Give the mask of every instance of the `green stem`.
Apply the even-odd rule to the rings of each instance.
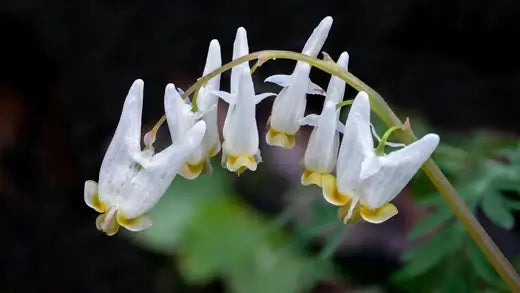
[[[433,160],[429,159],[423,166],[423,170],[448,204],[452,211],[465,228],[471,237],[503,280],[513,292],[520,292],[520,278],[515,270],[478,221],[468,208],[457,192]],[[404,125],[382,97],[378,93],[352,74],[330,60],[322,60],[295,52],[276,50],[265,50],[252,53],[241,57],[230,62],[197,80],[190,88],[183,93],[183,98],[188,96],[215,76],[224,72],[239,64],[253,60],[258,59],[257,64],[253,65],[254,70],[270,59],[288,59],[306,62],[319,69],[342,79],[358,91],[364,91],[369,95],[371,103],[371,110],[375,112],[388,127]],[[395,134],[401,141],[406,144],[418,140],[410,127]],[[153,128],[155,132],[165,120],[164,115]]]

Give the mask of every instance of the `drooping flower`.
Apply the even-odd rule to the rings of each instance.
[[[368,95],[364,92],[360,92],[354,100],[345,125],[344,132],[337,163],[337,181],[330,177],[323,181],[323,195],[327,201],[340,207],[338,214],[345,223],[356,222],[360,217],[370,223],[382,223],[398,213],[397,208],[390,202],[397,196],[432,153],[438,144],[440,138],[435,134],[427,134],[419,140],[399,150],[386,154],[377,154],[374,148],[370,127],[370,108]]]
[[[272,111],[269,123],[269,129],[266,135],[266,140],[269,145],[278,146],[288,149],[294,147],[295,137],[295,133],[299,130],[300,126],[299,120],[303,118],[306,106],[306,94],[316,94],[323,95],[324,91],[317,85],[310,81],[309,76],[311,67],[307,62],[298,61],[292,74],[290,75],[274,75],[269,77],[264,81],[275,83],[283,87],[273,103]],[[301,53],[309,56],[316,57],[323,45],[327,37],[333,21],[330,16],[323,19],[313,32],[307,41]]]
[[[201,144],[198,148],[194,149],[180,169],[179,174],[188,179],[194,179],[202,173],[211,173],[210,158],[216,155],[220,150],[220,143],[217,120],[217,107],[218,97],[213,93],[219,90],[220,84],[220,74],[207,82],[206,85],[200,88],[197,95],[197,111],[193,112],[191,103],[187,100],[183,100],[173,84],[168,84],[165,91],[165,106],[170,110],[166,111],[167,119],[175,122],[169,124],[170,131],[173,142],[183,140],[186,131],[192,127],[197,121],[201,120],[205,122],[207,129]],[[211,40],[209,48],[206,63],[203,74],[205,75],[221,66],[220,46],[217,40]]]
[[[202,116],[202,120],[206,122],[206,126],[207,128],[201,146],[203,152],[206,158],[213,157],[219,153],[221,148],[217,121],[218,105],[218,96],[213,93],[220,89],[220,74],[211,79],[203,86],[198,91],[197,99],[198,113]],[[222,66],[220,46],[218,40],[211,40],[203,75],[206,75]]]
[[[250,69],[248,63],[242,63],[232,69],[231,76],[231,80],[230,93],[220,91],[216,93],[218,95],[229,104],[228,110],[223,129],[222,160],[222,165],[231,171],[240,174],[247,169],[255,171],[261,159],[256,118],[256,105],[267,97],[275,95],[271,93],[266,93],[255,95],[253,81],[250,73]],[[236,59],[249,53],[246,30],[241,27],[237,30],[233,51],[233,59]]]
[[[335,76],[332,76],[329,83],[324,106],[320,115],[312,114],[305,117],[301,120],[302,125],[310,125],[314,127],[309,139],[304,157],[304,165],[305,169],[301,179],[303,185],[315,184],[322,187],[322,178],[330,176],[334,169],[336,163],[339,145],[339,137],[338,130],[343,131],[342,125],[339,121],[339,111],[336,106],[343,98],[346,84],[343,80]],[[348,69],[348,64],[349,56],[347,52],[343,52],[338,60],[338,65],[345,69]]]
[[[205,131],[205,123],[200,121],[187,130],[183,138],[157,154],[149,147],[141,150],[140,138],[141,134],[141,118],[143,99],[143,80],[136,80],[131,87],[125,101],[119,123],[101,165],[99,177],[99,184],[91,180],[85,181],[84,200],[88,206],[101,213],[96,220],[97,228],[109,235],[115,234],[121,225],[131,231],[139,231],[147,228],[152,225],[152,220],[144,214],[162,197],[181,166],[193,150],[199,146]]]

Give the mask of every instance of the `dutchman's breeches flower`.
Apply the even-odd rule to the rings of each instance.
[[[346,85],[344,81],[337,77],[333,76],[330,81],[328,87],[324,106],[321,115],[312,114],[307,116],[299,121],[304,125],[310,125],[314,127],[309,139],[304,157],[304,165],[305,169],[301,179],[303,185],[315,184],[321,187],[322,183],[323,177],[331,177],[336,163],[339,145],[339,135],[337,130],[343,131],[343,127],[339,120],[339,110],[336,109],[336,105],[343,100]],[[343,68],[347,69],[349,56],[346,52],[342,52],[337,64]]]
[[[299,130],[300,126],[299,120],[303,118],[306,106],[306,94],[315,94],[324,95],[323,89],[310,81],[309,76],[311,66],[304,62],[298,61],[292,75],[274,75],[269,77],[264,81],[279,84],[283,88],[275,99],[269,123],[269,129],[265,139],[269,145],[279,146],[288,149],[294,146],[296,132]],[[327,37],[333,21],[331,17],[325,17],[315,29],[307,41],[302,52],[303,54],[316,57],[321,49]]]
[[[165,192],[178,171],[193,150],[199,146],[204,135],[206,127],[203,121],[196,123],[185,132],[183,139],[177,141],[159,153],[155,154],[152,146],[141,150],[140,138],[141,134],[141,119],[143,96],[143,80],[136,80],[131,87],[125,101],[119,123],[101,165],[99,177],[99,184],[91,180],[85,181],[84,198],[87,205],[101,213],[96,220],[96,227],[110,236],[118,231],[120,225],[132,231],[138,231],[148,228],[152,223],[151,219],[144,214],[155,205]]]
[[[255,171],[259,162],[261,161],[258,132],[256,118],[256,104],[266,98],[275,94],[269,93],[255,95],[253,81],[250,72],[250,68],[246,62],[233,68],[231,76],[231,93],[221,92],[215,93],[229,104],[228,110],[223,129],[222,165],[227,167],[228,170],[240,174],[247,169]],[[237,31],[236,39],[234,43],[233,60],[249,53],[248,52],[247,35],[245,29],[241,27]]]
[[[206,85],[200,88],[197,95],[197,104],[198,108],[197,113],[202,116],[201,119],[206,122],[206,126],[207,128],[201,146],[203,155],[206,159],[206,162],[209,162],[209,158],[215,156],[219,153],[221,148],[219,134],[217,117],[218,109],[218,96],[213,93],[220,90],[220,74],[207,81]],[[203,76],[208,74],[218,68],[222,66],[220,46],[218,40],[211,40],[209,48],[207,58],[203,73]],[[211,168],[210,164],[206,164],[207,167]]]
[[[422,165],[430,156],[440,141],[436,134],[428,134],[419,140],[399,150],[386,154],[380,154],[375,152],[370,126],[370,108],[368,95],[364,92],[360,92],[354,100],[346,122],[337,162],[337,181],[332,178],[323,184],[323,193],[326,200],[332,204],[340,206],[338,214],[345,224],[355,222],[361,218],[370,223],[382,223],[397,214],[397,208],[389,202],[396,197]]]
[[[202,172],[211,174],[211,167],[209,159],[217,154],[220,150],[220,142],[217,121],[217,107],[218,97],[213,93],[219,90],[220,74],[210,80],[205,86],[200,88],[197,98],[197,103],[198,107],[197,112],[193,112],[191,104],[187,100],[183,100],[173,84],[168,84],[165,93],[165,106],[167,119],[175,122],[169,124],[173,142],[182,141],[186,133],[197,121],[201,120],[205,122],[207,129],[202,142],[199,147],[194,150],[179,170],[179,174],[188,179],[196,179]],[[204,75],[212,71],[221,66],[220,47],[218,41],[212,40],[209,47],[208,54],[204,71]]]

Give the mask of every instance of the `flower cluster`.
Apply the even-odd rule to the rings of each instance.
[[[145,214],[162,196],[177,174],[189,179],[195,179],[202,173],[211,173],[210,158],[216,156],[222,149],[222,166],[239,175],[246,170],[255,171],[261,160],[258,128],[256,120],[256,105],[267,97],[275,96],[265,141],[270,145],[289,149],[294,146],[296,133],[303,124],[313,127],[304,157],[304,171],[300,181],[305,185],[315,184],[321,188],[325,200],[339,207],[339,217],[345,223],[354,223],[361,219],[373,223],[382,223],[397,214],[397,208],[391,203],[436,148],[440,137],[431,133],[407,146],[386,141],[391,133],[410,125],[392,127],[380,139],[370,121],[370,101],[366,92],[359,92],[353,101],[345,124],[340,123],[339,114],[345,92],[345,81],[333,75],[326,91],[309,80],[311,65],[299,60],[291,75],[272,75],[264,81],[278,84],[283,88],[278,95],[271,93],[256,94],[248,62],[232,67],[230,92],[220,91],[220,75],[214,76],[196,92],[196,106],[182,96],[173,84],[166,85],[164,100],[165,114],[172,141],[171,145],[159,153],[154,152],[155,131],[144,136],[144,148],[141,147],[141,117],[143,97],[143,82],[137,79],[130,89],[125,101],[119,123],[101,165],[98,183],[90,180],[85,182],[84,198],[87,205],[100,213],[96,221],[97,228],[109,235],[115,234],[121,225],[132,232],[148,228],[153,222]],[[305,44],[301,54],[316,57],[324,44],[332,24],[332,17],[327,17],[319,23]],[[211,40],[203,76],[222,66],[219,41]],[[237,32],[233,48],[233,61],[249,53],[246,29],[240,27]],[[319,115],[313,114],[304,117],[307,94],[325,96],[323,110]],[[222,132],[224,138],[221,143],[217,126],[217,107],[219,97],[229,105]],[[337,65],[348,71],[349,55],[344,51],[337,61]],[[401,148],[385,155],[385,146]],[[380,143],[374,148],[374,138]]]

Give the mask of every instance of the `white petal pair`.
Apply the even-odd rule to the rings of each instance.
[[[264,81],[275,83],[283,87],[273,103],[268,132],[266,136],[266,140],[269,145],[279,146],[288,149],[294,146],[295,133],[299,130],[300,126],[299,120],[303,118],[306,106],[306,94],[316,94],[323,95],[324,91],[317,85],[311,82],[309,78],[311,67],[308,63],[298,61],[292,75],[274,75],[269,77]],[[315,29],[307,41],[302,51],[303,54],[316,57],[321,49],[327,37],[333,21],[331,17],[325,17]]]
[[[84,199],[87,205],[101,213],[96,220],[96,227],[109,235],[115,234],[118,230],[120,225],[132,231],[142,230],[150,226],[153,222],[144,213],[156,204],[165,192],[178,171],[193,151],[200,145],[206,129],[205,122],[201,121],[186,129],[182,139],[175,141],[172,145],[155,155],[152,147],[141,150],[140,138],[141,134],[141,119],[143,99],[143,80],[136,80],[131,87],[125,101],[119,123],[101,165],[99,177],[99,184],[91,180],[85,181]],[[174,100],[166,99],[166,113],[171,110]],[[172,86],[168,86],[167,91],[171,91]],[[173,121],[167,120],[170,127]]]
[[[216,92],[221,98],[229,104],[228,110],[223,129],[223,141],[222,164],[229,170],[238,174],[248,169],[252,171],[256,170],[258,164],[261,160],[257,125],[256,118],[256,105],[264,99],[275,94],[269,93],[265,93],[256,95],[248,63],[242,63],[232,69],[231,76],[231,89],[230,93],[224,92]],[[249,53],[246,30],[241,27],[237,31],[233,49],[233,59],[239,58]]]
[[[336,163],[339,145],[339,135],[337,131],[343,131],[342,125],[339,121],[339,111],[336,106],[343,98],[345,91],[345,82],[336,76],[332,76],[329,83],[324,106],[320,115],[311,114],[300,120],[302,125],[310,125],[314,127],[309,139],[304,157],[304,165],[305,169],[301,179],[303,185],[315,184],[321,187],[323,178],[331,176]],[[338,60],[338,65],[347,70],[349,57],[348,52],[343,52]]]
[[[172,84],[167,85],[165,96],[165,107],[170,107],[166,111],[167,120],[175,122],[169,124],[171,136],[174,142],[183,140],[187,129],[193,126],[197,121],[201,120],[205,122],[207,129],[202,142],[199,147],[194,150],[179,170],[179,174],[188,179],[194,179],[202,173],[211,173],[210,158],[216,155],[220,150],[220,141],[217,120],[217,113],[218,97],[214,93],[220,89],[220,75],[217,75],[200,88],[197,95],[197,112],[192,112],[192,107],[189,101],[183,99]],[[221,57],[220,46],[217,40],[211,40],[209,48],[206,63],[204,70],[203,75],[207,74],[221,66]]]
[[[370,127],[370,107],[368,95],[364,92],[360,92],[354,100],[345,125],[343,137],[339,152],[336,170],[337,180],[332,177],[324,180],[322,186],[325,199],[332,204],[340,206],[339,215],[344,222],[354,222],[361,218],[372,223],[380,223],[386,221],[397,213],[397,208],[389,202],[396,197],[431,154],[439,143],[439,137],[435,134],[428,134],[419,140],[399,150],[387,154],[377,155],[374,149],[373,140]]]

